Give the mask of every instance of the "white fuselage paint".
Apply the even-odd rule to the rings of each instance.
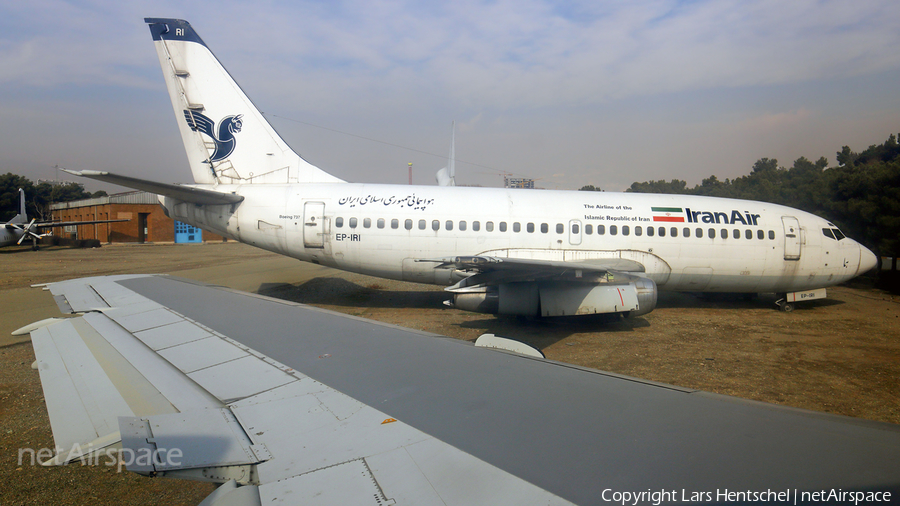
[[[23,230],[15,229],[8,229],[5,227],[0,228],[0,247],[3,247],[16,244],[24,234]]]
[[[836,285],[874,267],[875,255],[851,239],[827,237],[822,230],[837,228],[820,217],[793,208],[767,203],[698,196],[366,184],[326,183],[320,184],[218,186],[215,190],[242,194],[246,200],[234,206],[199,206],[163,198],[171,217],[277,253],[347,271],[393,279],[447,285],[458,281],[465,274],[434,268],[435,264],[418,260],[470,255],[584,262],[605,258],[626,258],[644,264],[646,273],[662,290],[725,292],[794,292]]]

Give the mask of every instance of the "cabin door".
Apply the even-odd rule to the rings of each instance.
[[[324,202],[307,202],[304,204],[303,235],[304,246],[307,248],[324,248],[325,229]]]
[[[801,255],[801,234],[799,222],[797,218],[789,216],[783,216],[782,219],[784,230],[785,243],[784,244],[784,260],[799,260]]]
[[[582,226],[580,220],[570,220],[569,225],[569,243],[572,245],[580,245],[582,241]]]

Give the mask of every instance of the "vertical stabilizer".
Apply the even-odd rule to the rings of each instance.
[[[19,187],[18,191],[19,197],[19,210],[17,215],[7,223],[14,224],[19,224],[28,223],[28,220],[25,207],[25,194],[23,189]]]
[[[436,175],[437,182],[439,186],[455,186],[455,120],[451,125],[451,141],[450,152],[448,160],[448,166],[438,171]]]
[[[305,161],[288,146],[253,104],[204,43],[187,21],[173,19],[146,18],[156,47],[195,183],[211,184],[337,182],[341,181]]]

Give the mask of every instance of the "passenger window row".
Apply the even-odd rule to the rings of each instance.
[[[719,229],[709,228],[705,231],[699,227],[693,229],[684,226],[680,231],[678,227],[657,227],[649,226],[645,229],[641,226],[634,226],[633,232],[635,236],[642,236],[646,231],[646,236],[651,237],[655,236],[662,237],[668,236],[673,237],[679,237],[679,231],[682,237],[690,237],[701,238],[705,236],[711,239],[718,237],[724,239],[729,238],[729,229],[723,228]],[[620,228],[616,225],[609,225],[609,235],[618,235],[621,230],[621,235],[626,236],[631,235],[632,231],[630,226],[624,225]],[[770,240],[775,240],[775,233],[772,229],[767,232],[759,228],[755,235],[758,240],[764,240],[767,235]],[[750,229],[744,229],[743,234],[744,239],[750,240],[754,238],[754,232]],[[732,229],[730,237],[734,239],[739,239],[743,236],[740,229]],[[606,225],[597,225],[597,235],[606,235]],[[585,225],[585,234],[591,235],[591,225]]]
[[[767,235],[769,240],[775,240],[775,233],[772,229],[767,232],[760,229],[755,232],[745,228],[742,233],[740,229],[722,229],[709,228],[705,230],[699,227],[693,229],[689,228],[644,226],[614,225],[596,225],[597,235],[628,235],[654,237],[676,237],[715,238],[752,239],[764,240]],[[444,230],[451,231],[456,227],[459,231],[466,231],[469,227],[468,222],[463,220],[456,222],[447,219],[442,225],[441,220],[432,220],[430,226],[432,231],[440,231],[443,225]],[[404,219],[403,229],[412,230],[415,226],[421,231],[429,228],[427,220],[421,219],[416,223],[411,219]],[[838,229],[823,229],[825,235],[839,240],[844,237]],[[584,224],[584,234],[593,235],[596,228],[593,224]],[[471,231],[480,232],[483,224],[479,221],[471,221]],[[383,218],[377,218],[375,225],[379,230],[387,227],[387,221]],[[484,225],[485,232],[493,232],[496,224],[492,221],[486,221]],[[554,228],[556,234],[565,234],[565,225],[558,222]],[[357,218],[352,217],[348,219],[348,228],[357,228],[359,224]],[[390,229],[400,229],[400,220],[395,218],[390,220]],[[497,230],[505,233],[508,229],[507,222],[502,221],[497,224]],[[546,223],[541,223],[539,229],[544,235],[550,232],[550,226]],[[574,222],[571,226],[571,234],[580,234],[580,224]],[[342,228],[345,221],[343,217],[335,217],[335,228]],[[526,233],[534,233],[536,228],[534,223],[526,223],[525,228]],[[521,223],[513,221],[512,230],[516,234],[522,231]],[[363,218],[362,228],[372,228],[372,220],[369,218]]]

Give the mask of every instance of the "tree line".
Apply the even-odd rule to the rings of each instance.
[[[19,207],[18,189],[22,188],[25,192],[26,200],[26,211],[29,217],[42,221],[50,221],[51,217],[50,204],[108,195],[105,191],[99,191],[92,193],[85,191],[81,184],[72,182],[61,182],[57,183],[43,182],[36,183],[23,176],[10,173],[4,175],[0,175],[0,222],[5,223],[11,219],[17,214]]]
[[[789,169],[779,165],[777,159],[761,158],[753,164],[750,174],[733,179],[720,180],[713,174],[691,189],[684,180],[635,182],[625,192],[682,194],[734,198],[775,203],[803,210],[825,218],[837,225],[844,233],[884,256],[900,256],[900,142],[892,133],[883,144],[871,146],[858,154],[845,145],[837,154],[837,166],[830,167],[827,159],[823,156],[814,162],[804,157],[797,158]],[[599,190],[590,184],[581,190]]]

